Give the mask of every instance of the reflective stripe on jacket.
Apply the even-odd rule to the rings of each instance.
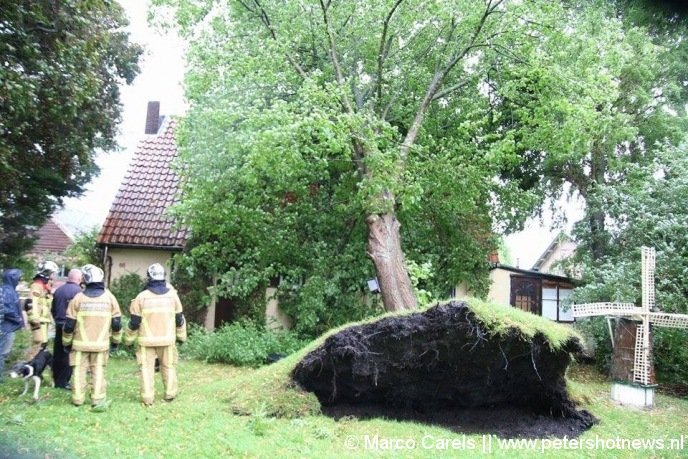
[[[140,327],[136,330],[127,327],[125,342],[132,343],[138,335],[138,343],[142,346],[166,346],[174,344],[178,336],[186,339],[186,326],[185,322],[181,327],[176,327],[175,315],[182,312],[182,305],[177,293],[173,288],[163,294],[156,294],[148,290],[141,292],[132,302],[130,309],[131,314],[142,317]]]
[[[89,297],[82,293],[78,293],[70,303],[67,309],[66,318],[77,320],[73,333],[63,333],[63,343],[66,347],[71,345],[73,350],[88,352],[100,352],[108,350],[111,342],[118,344],[121,340],[122,330],[113,333],[111,329],[112,319],[121,316],[120,308],[116,299],[108,289],[103,294],[97,297]]]
[[[52,295],[49,289],[43,282],[36,280],[31,284],[30,293],[32,300],[32,307],[28,312],[28,318],[32,331],[32,338],[34,342],[46,343],[48,340],[48,330],[49,326],[52,322],[52,316],[50,311],[52,300]]]

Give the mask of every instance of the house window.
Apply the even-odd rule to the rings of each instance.
[[[564,288],[558,285],[553,286],[549,286],[542,289],[542,316],[555,321],[568,322],[573,322],[573,317],[569,302],[569,298],[572,294],[572,289],[568,288]]]
[[[511,287],[510,304],[518,309],[535,314],[540,315],[541,301],[541,283],[540,279],[536,278],[521,276],[511,276]]]

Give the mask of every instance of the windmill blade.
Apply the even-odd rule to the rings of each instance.
[[[653,310],[655,306],[655,287],[654,283],[655,279],[655,259],[656,259],[654,247],[642,247],[641,252],[642,266],[641,264],[642,284],[642,307],[645,312]]]
[[[645,385],[650,384],[651,374],[650,376],[651,371],[649,351],[649,345],[647,341],[647,333],[645,333],[647,329],[645,323],[637,323],[634,358],[633,381],[634,382]]]
[[[688,315],[684,314],[655,313],[654,313],[649,313],[649,319],[652,324],[659,326],[682,329],[688,329]]]
[[[622,303],[601,302],[597,303],[572,304],[573,317],[612,316],[629,316],[643,313],[642,308],[637,307],[632,303]]]

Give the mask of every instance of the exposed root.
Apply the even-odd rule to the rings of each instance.
[[[519,407],[544,415],[578,420],[584,428],[590,426],[595,418],[587,413],[577,411],[566,390],[564,373],[571,360],[570,353],[580,349],[580,344],[573,338],[560,349],[554,351],[542,334],[526,340],[517,328],[497,336],[484,328],[465,303],[453,302],[445,305],[439,305],[422,313],[384,318],[376,322],[346,329],[328,338],[322,346],[307,355],[294,369],[293,377],[303,388],[316,394],[323,405],[362,404],[421,410],[444,408]]]

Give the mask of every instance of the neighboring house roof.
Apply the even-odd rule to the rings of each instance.
[[[179,250],[183,248],[188,235],[187,228],[176,228],[174,219],[165,212],[177,200],[179,178],[170,165],[177,156],[178,151],[175,136],[176,121],[168,120],[162,124],[157,134],[148,137],[140,142],[99,235],[98,240],[99,245],[149,248],[171,250]]]
[[[562,268],[554,267],[556,263],[571,256],[575,251],[577,244],[568,236],[562,232],[557,235],[534,264],[531,270],[546,272],[554,272],[559,274],[563,274]]]
[[[58,222],[52,218],[49,218],[37,231],[38,238],[30,253],[37,254],[48,252],[61,253],[65,251],[68,246],[72,244],[73,240],[68,230],[67,230]]]

